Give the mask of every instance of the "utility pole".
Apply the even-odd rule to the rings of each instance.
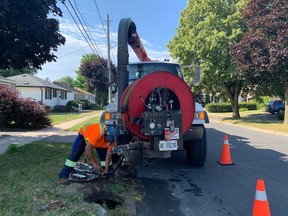
[[[112,82],[111,75],[112,77],[111,72],[111,66],[110,49],[110,38],[109,21],[110,23],[109,18],[109,14],[107,14],[107,51],[108,63],[107,67],[108,65],[108,81],[109,79],[108,84],[108,100],[110,104],[112,101]]]

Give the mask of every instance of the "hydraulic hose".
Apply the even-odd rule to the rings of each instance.
[[[136,33],[136,26],[134,22],[129,18],[125,18],[120,21],[118,29],[118,52],[117,57],[118,63],[117,67],[118,77],[118,112],[121,112],[120,104],[120,100],[122,96],[123,93],[127,87],[129,83],[128,81],[129,75],[127,67],[129,62],[128,41],[132,36],[132,35]]]

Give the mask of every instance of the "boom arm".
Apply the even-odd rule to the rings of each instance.
[[[150,59],[147,54],[144,48],[140,38],[137,32],[135,30],[135,33],[130,36],[132,37],[128,38],[128,43],[132,48],[135,53],[140,61],[150,61]]]

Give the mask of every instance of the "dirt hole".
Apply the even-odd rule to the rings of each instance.
[[[107,207],[108,208],[114,210],[118,205],[122,205],[124,202],[123,198],[112,193],[104,190],[99,190],[99,189],[92,186],[86,186],[84,190],[84,200],[89,203],[96,203],[101,205],[106,205]]]

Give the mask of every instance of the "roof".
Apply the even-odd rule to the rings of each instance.
[[[83,94],[94,96],[96,96],[94,94],[87,92],[79,88],[75,87],[74,90],[74,91],[79,92]]]
[[[10,79],[16,81],[16,87],[46,87],[56,89],[58,90],[69,91],[68,89],[64,88],[50,82],[37,77],[29,74],[22,74],[20,75],[13,76],[7,77]]]
[[[8,83],[16,83],[16,81],[9,79],[8,79],[4,77],[0,76],[0,81]]]

